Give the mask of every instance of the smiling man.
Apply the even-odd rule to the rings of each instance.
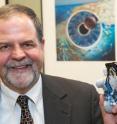
[[[11,15],[4,15],[1,17],[0,18],[0,71],[1,69],[0,74],[1,78],[6,86],[7,86],[11,89],[16,91],[20,93],[25,93],[30,89],[32,88],[39,78],[39,76],[41,68],[43,61],[43,40],[41,41],[39,41],[37,35],[38,35],[34,26],[31,19],[24,14],[22,13],[18,13],[18,12],[14,15],[12,12]]]
[[[34,119],[35,124],[41,123],[42,124],[44,123],[43,101],[43,99],[41,95],[42,91],[41,83],[41,79],[40,75],[41,69],[43,62],[43,46],[44,44],[42,36],[41,25],[37,17],[33,11],[29,8],[23,7],[25,6],[15,5],[9,5],[11,6],[6,6],[2,8],[0,8],[0,77],[2,81],[1,86],[0,112],[0,124],[5,124],[9,122],[11,123],[9,124],[29,124],[31,123],[22,116],[22,111],[24,111],[17,103],[17,98],[21,95],[25,95],[29,97],[30,98],[29,102],[31,110],[32,115]],[[41,116],[41,120],[39,116],[34,116],[37,114]],[[39,99],[40,103],[37,103]],[[23,113],[24,115],[28,113]],[[25,110],[26,112],[29,110]],[[20,116],[21,114],[21,118],[20,120]],[[27,118],[29,118],[28,115]],[[21,121],[24,120],[23,122]]]
[[[7,5],[0,8],[0,76],[1,80],[0,89],[0,124],[8,124],[6,123],[13,124],[103,124],[102,117],[99,105],[99,96],[95,89],[92,85],[78,81],[71,80],[47,75],[41,73],[41,69],[43,65],[43,50],[44,44],[43,35],[40,22],[33,10],[27,7],[20,5]],[[103,104],[103,100],[100,102]],[[101,106],[103,110],[103,105]]]

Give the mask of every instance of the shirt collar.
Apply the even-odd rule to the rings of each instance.
[[[36,105],[37,103],[42,97],[42,81],[41,74],[38,81],[35,85],[34,85],[32,89],[25,94],[28,96]]]
[[[10,108],[14,108],[14,107],[16,103],[16,101],[18,97],[20,94],[10,89],[2,83],[1,84],[1,91],[3,98],[3,102],[7,102],[7,104],[10,104],[6,107]],[[39,79],[36,84],[32,87],[33,88],[24,95],[27,95],[37,106],[38,101],[42,98],[42,81],[41,74],[39,78]]]

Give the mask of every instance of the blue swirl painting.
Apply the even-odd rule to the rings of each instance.
[[[55,0],[56,20],[56,32],[57,52],[57,60],[60,61],[114,61],[115,59],[115,36],[114,7],[114,1],[108,0],[86,0],[82,1],[72,0],[62,0]]]

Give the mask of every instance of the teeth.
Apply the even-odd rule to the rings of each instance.
[[[15,68],[19,69],[27,67],[27,65],[23,65],[25,66],[19,66],[13,67],[11,68]]]
[[[18,69],[23,68],[27,66],[25,66],[20,66],[15,68],[20,68]]]
[[[19,69],[28,67],[33,66],[31,64],[28,64],[24,65],[20,65],[10,66],[7,68]]]
[[[25,67],[23,66],[19,67],[12,67],[15,69],[21,69]]]

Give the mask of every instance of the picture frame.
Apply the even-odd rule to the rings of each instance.
[[[105,63],[110,61],[57,61],[56,40],[56,23],[55,18],[56,20],[55,13],[55,0],[51,0],[49,1],[43,0],[43,25],[44,29],[45,45],[44,67],[44,72],[47,74],[68,78],[78,80],[85,82],[91,83],[91,84],[95,85],[96,80],[104,76],[103,74],[103,70],[105,66]],[[115,46],[116,48],[117,44],[115,41]],[[116,56],[115,60],[116,62],[116,58],[117,58]],[[113,13],[115,13],[114,11]]]

